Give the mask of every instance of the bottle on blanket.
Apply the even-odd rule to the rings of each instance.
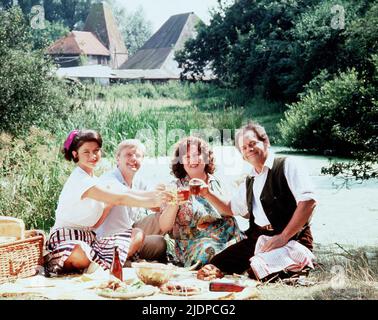
[[[120,261],[118,247],[115,247],[114,250],[113,256],[113,260],[110,269],[110,275],[120,280],[121,281],[123,281],[123,276],[122,265]]]

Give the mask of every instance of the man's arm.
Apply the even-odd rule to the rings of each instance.
[[[273,237],[268,241],[265,244],[262,248],[262,252],[267,252],[272,250],[278,248],[285,246],[292,237],[300,231],[303,227],[309,220],[311,216],[316,205],[315,200],[308,200],[306,201],[301,201],[299,202],[295,211],[287,226],[285,228],[281,233]]]
[[[221,215],[226,216],[232,216],[234,215],[231,209],[231,201],[223,199],[220,197],[216,195],[209,190],[208,186],[204,187],[201,187],[201,190],[200,195],[203,197],[214,206]]]

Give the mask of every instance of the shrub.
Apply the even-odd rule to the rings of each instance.
[[[24,220],[26,227],[30,229],[35,228],[47,230],[53,225],[58,198],[64,183],[72,169],[72,164],[62,160],[59,151],[58,144],[54,136],[46,131],[32,127],[28,132],[28,136],[24,139],[18,139],[8,134],[4,133],[0,134],[0,214],[20,218]]]
[[[325,81],[319,91],[311,87],[301,98],[299,102],[290,105],[279,125],[279,129],[282,135],[283,144],[300,149],[307,149],[319,152],[330,150],[343,155],[352,155],[353,152],[369,150],[370,146],[367,142],[376,134],[377,112],[375,85],[368,85],[366,79],[360,78],[355,70],[351,69],[341,74],[332,80]]]
[[[33,125],[37,126],[42,125],[46,127],[53,128],[57,120],[66,116],[70,109],[69,101],[67,98],[67,91],[62,82],[57,79],[53,76],[53,64],[45,58],[42,52],[38,51],[33,51],[29,48],[33,45],[28,43],[29,36],[26,22],[18,8],[12,8],[7,11],[0,11],[0,41],[1,45],[0,54],[0,130],[12,133],[20,133],[25,132]],[[12,37],[16,36],[15,42],[9,41],[9,37],[14,38]]]

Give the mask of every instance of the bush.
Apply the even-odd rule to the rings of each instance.
[[[279,129],[282,135],[283,144],[300,149],[306,149],[318,152],[329,150],[342,155],[350,155],[358,151],[368,151],[371,146],[368,142],[377,132],[375,127],[378,119],[378,114],[376,101],[377,97],[375,86],[367,83],[366,79],[360,78],[357,72],[353,69],[339,75],[334,80],[325,81],[319,91],[311,87],[301,98],[299,102],[290,105],[279,125]]]
[[[69,100],[67,98],[67,91],[62,82],[56,79],[53,75],[53,64],[45,58],[41,51],[31,51],[32,43],[28,43],[29,35],[25,19],[22,16],[21,10],[16,7],[5,11],[0,11],[0,43],[2,43],[0,51],[0,130],[12,133],[21,133],[27,131],[32,125],[54,128],[57,119],[64,118],[70,110]],[[9,37],[13,38],[17,36],[14,42],[9,41]]]
[[[59,150],[58,144],[53,135],[46,131],[35,128],[31,128],[28,132],[28,136],[24,139],[17,139],[10,135],[4,133],[0,134],[0,211],[1,215],[11,216],[23,219],[28,229],[36,228],[47,230],[53,225],[58,198],[64,183],[72,169],[72,164],[62,160]]]

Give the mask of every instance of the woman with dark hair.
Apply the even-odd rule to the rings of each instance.
[[[186,267],[190,267],[197,268],[209,262],[212,256],[226,248],[230,241],[239,241],[243,239],[244,235],[239,229],[236,220],[230,216],[223,217],[219,213],[206,199],[199,195],[192,195],[188,201],[182,201],[180,197],[180,203],[167,203],[164,207],[159,221],[162,232],[169,232],[175,243],[175,254],[180,264]],[[178,189],[188,187],[190,180],[195,178],[202,180],[207,187],[220,196],[224,196],[223,188],[220,182],[213,174],[215,170],[214,154],[205,141],[196,137],[187,137],[177,143],[174,153],[174,157],[171,166],[173,175],[177,178],[174,182]]]
[[[66,182],[60,195],[56,211],[56,221],[50,232],[46,247],[49,252],[45,258],[45,269],[48,275],[84,271],[93,261],[105,269],[109,269],[111,265],[115,248],[118,248],[120,259],[123,266],[127,258],[134,255],[143,243],[143,232],[139,229],[129,229],[111,236],[100,238],[96,237],[94,230],[100,226],[109,213],[112,206],[119,205],[152,208],[162,205],[164,196],[164,192],[131,191],[126,194],[115,194],[101,188],[98,184],[98,179],[94,175],[94,169],[101,159],[102,137],[94,130],[72,130],[67,138],[62,151],[66,160],[75,162],[77,166],[73,171]]]

